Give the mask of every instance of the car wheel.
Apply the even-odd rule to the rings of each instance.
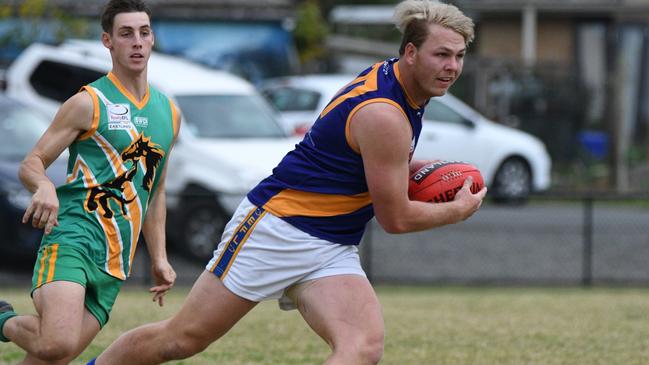
[[[511,158],[504,161],[496,172],[490,194],[497,203],[521,204],[527,201],[531,191],[532,177],[530,169],[526,161],[520,158]]]
[[[214,250],[219,242],[223,231],[228,219],[218,206],[201,202],[197,202],[187,205],[182,218],[182,235],[179,243],[182,251],[192,258],[203,260],[211,258]]]

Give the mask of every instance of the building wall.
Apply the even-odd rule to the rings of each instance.
[[[506,58],[511,61],[521,61],[521,45],[522,34],[520,18],[492,18],[482,20],[477,31],[477,51],[480,56],[492,59]],[[567,19],[544,19],[540,17],[537,24],[537,62],[555,62],[568,65],[574,61],[574,26],[572,21]]]
[[[477,51],[479,55],[483,57],[496,59],[501,58],[505,58],[509,60],[519,60],[521,53],[521,23],[519,19],[486,19],[478,26],[476,39],[477,43]]]
[[[575,30],[573,21],[567,19],[563,20],[544,20],[540,18],[538,24],[537,53],[538,61],[542,62],[547,61],[556,62],[568,65],[574,63],[574,46],[575,39],[574,34]]]

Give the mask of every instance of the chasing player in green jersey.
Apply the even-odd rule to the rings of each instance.
[[[109,74],[86,86],[62,105],[51,125],[22,163],[19,174],[25,186],[35,194],[22,220],[45,231],[34,269],[32,295],[37,316],[16,315],[8,303],[0,301],[0,340],[14,342],[28,353],[21,364],[67,364],[82,352],[108,320],[111,309],[123,282],[129,274],[139,235],[143,232],[151,260],[155,286],[151,289],[153,300],[162,305],[164,295],[173,285],[176,275],[167,259],[165,247],[165,191],[166,162],[179,128],[180,114],[170,99],[147,83],[147,65],[154,41],[150,20],[150,9],[140,0],[110,0],[102,15],[102,43],[110,51],[113,67]],[[67,183],[57,189],[46,176],[44,171],[67,147],[70,152]]]

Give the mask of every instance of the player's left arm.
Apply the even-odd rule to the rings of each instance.
[[[163,298],[167,291],[171,289],[176,279],[176,274],[169,262],[167,257],[166,246],[166,236],[165,232],[166,222],[166,197],[165,188],[166,166],[165,166],[156,191],[148,208],[142,230],[151,260],[152,267],[151,267],[154,284],[155,285],[148,290],[154,294],[153,301],[157,301],[161,307],[163,304]]]
[[[153,301],[157,301],[162,307],[164,295],[170,290],[174,283],[176,278],[176,274],[168,260],[166,249],[166,191],[165,187],[166,183],[167,166],[166,163],[158,183],[157,188],[149,205],[142,230],[151,260],[152,266],[152,274],[155,285],[148,290],[154,294]],[[178,127],[174,131],[174,139],[172,147],[175,143],[180,125],[181,116],[179,112],[177,112],[175,122]],[[167,154],[167,162],[171,151],[171,147]]]
[[[412,131],[410,125],[402,112],[391,104],[377,102],[366,105],[359,109],[351,119],[350,131],[351,143],[357,145],[363,160],[366,180],[377,221],[388,233],[401,233],[419,231],[459,222],[467,218],[478,209],[486,191],[474,194],[469,191],[470,184],[466,184],[453,201],[446,203],[431,203],[412,201],[408,198],[408,180],[411,164],[408,160],[411,145]]]

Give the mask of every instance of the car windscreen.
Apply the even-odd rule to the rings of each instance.
[[[427,105],[425,109],[424,115],[424,119],[430,121],[443,122],[453,124],[464,124],[465,118],[461,115],[446,105],[439,101],[431,99]]]
[[[187,128],[195,135],[202,138],[261,138],[284,137],[285,133],[273,117],[272,110],[260,96],[256,95],[183,95],[176,98],[186,123],[182,128]]]
[[[3,104],[0,108],[0,158],[5,159],[22,159],[34,146],[47,127],[49,122],[45,117],[25,107],[14,104]]]
[[[319,92],[299,88],[289,87],[271,87],[262,91],[263,95],[267,98],[276,109],[282,112],[291,111],[308,111],[312,112],[316,110],[321,96]]]

